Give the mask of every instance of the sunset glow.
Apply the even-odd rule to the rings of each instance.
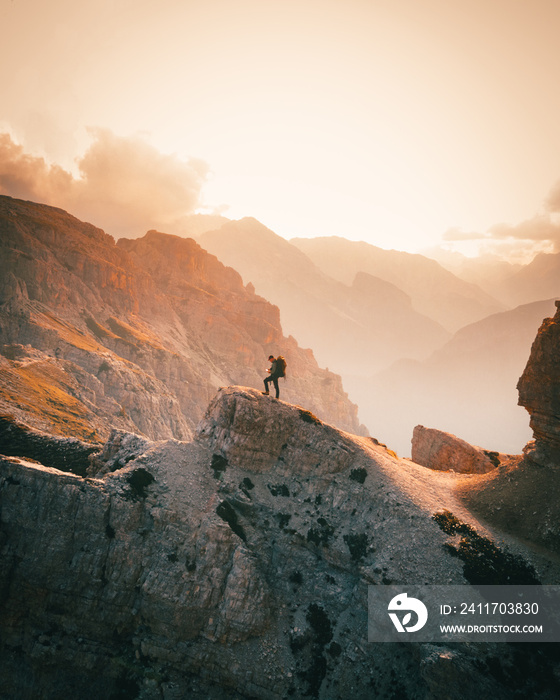
[[[558,227],[550,217],[559,209],[545,202],[560,175],[560,96],[556,87],[560,58],[557,46],[560,6],[555,0],[471,2],[421,0],[282,3],[214,0],[209,2],[105,0],[76,3],[59,0],[41,6],[26,0],[0,0],[0,19],[5,33],[0,49],[3,99],[0,128],[21,151],[15,162],[3,149],[0,164],[0,193],[34,197],[91,217],[87,199],[114,198],[129,167],[139,188],[129,182],[126,204],[140,204],[133,221],[118,222],[123,202],[109,201],[104,225],[112,235],[142,235],[151,225],[168,226],[184,213],[220,210],[230,218],[253,216],[285,238],[335,234],[385,247],[414,251],[441,244],[467,252],[480,250],[525,256],[535,250],[556,250]],[[19,170],[24,158],[44,159],[44,166],[58,165],[82,184],[65,193],[50,182],[23,186]],[[113,166],[110,156],[120,139],[129,151],[135,143],[143,153],[136,164]],[[187,188],[192,197],[170,192],[173,172],[180,178],[195,176]],[[539,214],[552,224],[545,240],[527,224]],[[89,149],[105,150],[108,163],[91,179],[96,163]],[[158,179],[147,162],[159,158]],[[152,193],[155,208],[152,216],[145,192]],[[113,167],[116,180],[102,181]]]

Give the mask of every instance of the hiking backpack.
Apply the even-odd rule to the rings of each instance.
[[[283,356],[279,355],[276,360],[277,365],[276,374],[280,377],[286,377],[286,368],[287,364],[285,359]]]

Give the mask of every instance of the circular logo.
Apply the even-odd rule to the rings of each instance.
[[[423,602],[416,598],[409,597],[407,593],[401,593],[392,598],[388,605],[389,615],[398,632],[415,632],[423,628],[427,621],[428,617],[428,612],[426,607]],[[413,612],[417,618],[415,624],[411,625],[412,617]],[[395,611],[405,613],[401,618]]]

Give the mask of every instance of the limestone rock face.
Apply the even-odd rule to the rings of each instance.
[[[152,231],[139,240],[116,242],[100,229],[80,221],[61,210],[0,195],[0,414],[9,414],[21,422],[52,433],[97,442],[105,440],[113,428],[141,434],[151,439],[189,439],[219,385],[239,384],[261,388],[269,354],[283,354],[288,360],[288,379],[281,382],[282,398],[304,405],[320,417],[350,432],[366,434],[357,417],[357,407],[349,401],[338,375],[319,368],[311,351],[300,348],[294,338],[283,336],[278,309],[244,285],[240,275],[191,240]]]
[[[529,447],[532,461],[549,466],[560,465],[560,364],[558,359],[560,355],[560,302],[556,301],[557,310],[554,317],[545,319],[539,330],[531,349],[531,354],[517,387],[519,392],[519,405],[524,406],[530,415],[530,425],[533,431],[535,443]]]
[[[0,458],[0,698],[59,697],[221,700],[354,697],[362,700],[395,696],[424,698],[489,697],[506,700],[533,680],[512,675],[516,645],[400,645],[367,643],[369,584],[441,583],[462,584],[473,579],[451,532],[433,515],[449,509],[478,532],[486,547],[477,558],[478,582],[499,575],[502,583],[531,581],[543,571],[545,583],[557,574],[554,563],[519,547],[500,569],[503,544],[458,505],[449,486],[462,475],[434,482],[436,475],[391,453],[371,439],[349,435],[328,426],[303,409],[239,387],[221,390],[211,403],[192,441],[151,441],[116,430],[93,460],[88,478],[12,457]],[[554,677],[557,661],[541,659],[543,677]]]
[[[412,460],[416,463],[435,470],[472,474],[480,474],[489,472],[499,466],[499,453],[486,451],[480,448],[473,446],[452,434],[418,425],[414,428],[412,442]]]

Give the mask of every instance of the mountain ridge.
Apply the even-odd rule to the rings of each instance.
[[[442,324],[449,332],[454,332],[465,325],[504,308],[502,304],[475,285],[462,280],[433,260],[422,255],[382,249],[365,242],[358,242],[335,236],[309,239],[299,238],[290,239],[294,245],[311,256],[323,271],[341,281],[350,282],[358,271],[368,272],[394,284],[412,297],[415,310]]]

